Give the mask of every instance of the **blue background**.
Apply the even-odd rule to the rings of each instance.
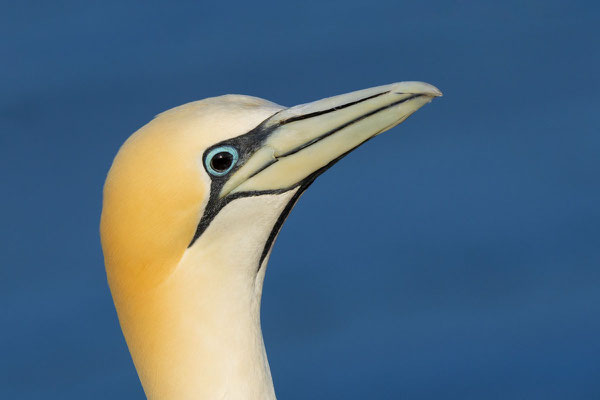
[[[115,152],[126,137],[159,112],[186,102],[225,93],[251,94],[289,106],[345,92],[402,80],[423,80],[439,87],[446,93],[398,127],[363,146],[326,173],[306,192],[283,229],[272,255],[263,297],[263,330],[279,399],[335,398],[476,399],[600,399],[600,112],[598,4],[590,1],[431,1],[173,2],[117,2],[3,2],[0,29],[2,89],[0,98],[2,201],[0,288],[0,397],[8,399],[143,399],[143,394],[120,330],[106,283],[98,234],[102,184]]]

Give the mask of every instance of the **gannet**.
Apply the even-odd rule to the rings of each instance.
[[[352,92],[289,108],[255,97],[239,95],[226,95],[189,103],[162,113],[127,139],[118,152],[108,174],[104,188],[100,231],[108,281],[124,336],[147,398],[152,400],[223,399],[257,400],[276,399],[261,330],[260,307],[264,276],[273,244],[284,221],[302,193],[323,172],[359,145],[402,122],[415,111],[442,93],[434,86],[420,82],[401,82]]]

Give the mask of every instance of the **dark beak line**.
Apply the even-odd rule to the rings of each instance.
[[[285,124],[301,120],[306,119],[325,114],[342,109],[355,105],[360,103],[380,96],[389,93],[389,91],[384,92],[373,95],[351,102],[332,108],[325,110],[302,115],[294,116],[296,117],[291,117],[281,122],[280,122],[279,126],[285,125]]]
[[[395,102],[372,111],[345,123],[327,132],[322,135],[291,150],[284,154],[276,156],[279,158],[285,157],[296,153],[324,139],[341,130],[362,120],[380,112],[418,97],[423,96],[420,94],[414,94],[406,98]],[[379,96],[383,93],[351,103],[345,104],[344,106],[318,113],[312,113],[319,115],[362,102],[371,98]],[[300,116],[304,118],[308,116]],[[290,120],[286,120],[287,123]]]
[[[418,97],[423,96],[420,94],[414,94],[406,98],[395,102],[372,111],[345,123],[317,137],[312,140],[297,147],[281,155],[277,155],[272,161],[266,164],[249,176],[247,180],[257,175],[269,167],[277,162],[279,158],[283,158],[296,153],[306,148],[311,146],[345,128],[362,120],[380,112]],[[288,119],[283,122],[282,125],[291,122],[320,115],[347,107],[387,93],[385,92],[375,95],[350,103],[345,104],[339,107],[327,110],[299,116]],[[358,147],[361,144],[357,144]]]

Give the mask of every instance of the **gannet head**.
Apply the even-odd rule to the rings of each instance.
[[[131,136],[119,150],[106,180],[101,225],[101,236],[109,283],[126,337],[143,382],[160,373],[150,370],[165,361],[158,361],[147,367],[140,367],[171,333],[164,333],[176,326],[193,331],[182,315],[186,313],[201,314],[206,320],[200,329],[219,325],[225,316],[215,317],[212,310],[225,308],[244,296],[245,279],[254,280],[261,271],[279,228],[300,195],[321,173],[358,146],[378,134],[397,125],[442,92],[429,84],[418,82],[403,82],[354,92],[288,108],[255,97],[232,95],[211,98],[187,104],[162,113]],[[181,335],[164,349],[163,358],[175,358],[173,348],[188,340]],[[206,373],[218,370],[218,360],[213,360]],[[153,393],[171,393],[174,388],[158,388]],[[250,290],[257,291],[259,302],[262,280]],[[191,363],[184,370],[198,370],[201,366]],[[174,364],[183,371],[183,355]],[[178,372],[173,379],[181,379],[183,372]],[[242,312],[235,320],[246,318]]]
[[[160,114],[130,137],[121,147],[108,174],[104,189],[103,209],[101,219],[101,236],[109,283],[114,296],[122,291],[145,290],[167,279],[193,240],[199,224],[208,209],[212,186],[228,176],[212,169],[211,162],[218,168],[218,161],[223,155],[219,154],[216,158],[207,150],[250,131],[270,116],[284,108],[256,97],[236,95],[226,95],[185,104]],[[235,167],[244,161],[238,158]]]
[[[304,190],[317,176],[350,151],[374,136],[400,123],[434,97],[442,95],[437,88],[422,82],[402,82],[358,91],[288,108],[255,97],[236,95],[227,95],[194,102],[164,112],[131,136],[119,150],[106,180],[101,225],[101,234],[110,285],[115,288],[156,284],[167,278],[187,249],[194,244],[224,206],[241,198],[284,193],[294,189]]]

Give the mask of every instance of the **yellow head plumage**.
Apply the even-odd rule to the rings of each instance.
[[[228,95],[187,104],[162,113],[131,136],[120,149],[109,172],[105,185],[101,223],[101,235],[109,283],[116,295],[123,291],[130,293],[155,285],[166,279],[181,258],[192,239],[209,195],[210,181],[202,166],[202,157],[204,150],[214,143],[243,134],[283,107],[256,97]]]
[[[256,399],[275,398],[261,333],[259,313],[263,279],[270,249],[282,223],[300,195],[317,176],[350,151],[374,136],[398,124],[441,92],[430,85],[417,82],[404,82],[350,93],[286,109],[273,103],[253,97],[230,95],[190,103],[163,113],[132,135],[119,150],[106,180],[101,225],[101,237],[108,279],[125,337],[148,398],[166,400],[201,398]]]

